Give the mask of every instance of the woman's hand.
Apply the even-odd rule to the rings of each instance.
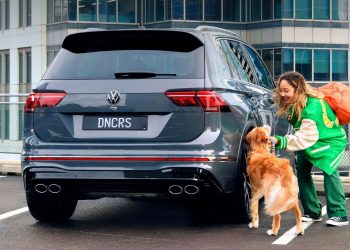
[[[272,136],[271,138],[270,136],[270,140],[268,141],[268,145],[271,149],[272,145],[272,142],[274,146],[279,142],[277,138]]]

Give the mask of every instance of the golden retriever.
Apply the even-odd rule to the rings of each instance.
[[[289,160],[279,158],[269,152],[269,138],[271,130],[268,126],[255,128],[247,134],[246,139],[249,146],[247,157],[247,174],[248,174],[251,186],[251,214],[252,222],[248,223],[250,228],[258,228],[259,224],[259,215],[258,213],[259,199],[264,197],[265,203],[265,213],[273,217],[272,228],[266,232],[269,235],[277,235],[280,228],[281,213],[292,209],[295,214],[296,218],[297,235],[303,235],[304,233],[301,218],[302,217],[298,201],[298,188],[297,179],[290,164]]]

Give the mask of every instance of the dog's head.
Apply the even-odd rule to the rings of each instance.
[[[271,128],[268,126],[262,126],[264,127],[259,127],[255,128],[248,133],[246,137],[246,140],[249,145],[250,148],[257,148],[262,147],[266,148],[268,143],[270,134],[271,132]]]

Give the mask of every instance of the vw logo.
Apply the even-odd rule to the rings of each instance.
[[[120,100],[120,93],[118,92],[119,91],[114,90],[110,91],[107,95],[107,100],[110,104],[114,105],[118,103]]]

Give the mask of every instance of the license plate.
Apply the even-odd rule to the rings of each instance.
[[[84,116],[83,121],[83,130],[146,130],[147,128],[147,117],[145,116]]]

